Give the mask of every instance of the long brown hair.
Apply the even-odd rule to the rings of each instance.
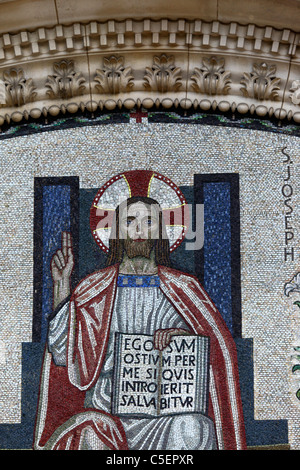
[[[126,202],[127,208],[133,204],[139,202],[141,202],[150,206],[155,204],[159,210],[159,236],[157,240],[154,240],[154,244],[155,260],[158,265],[169,266],[171,265],[170,258],[170,246],[166,231],[165,225],[163,220],[162,211],[158,203],[153,198],[138,196],[130,197]],[[115,212],[113,225],[109,242],[109,250],[106,265],[109,266],[117,263],[121,263],[124,255],[124,240],[119,238],[120,208],[121,204],[116,208]]]

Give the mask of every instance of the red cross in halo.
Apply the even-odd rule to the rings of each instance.
[[[130,113],[130,117],[136,119],[136,123],[141,123],[142,121],[142,117],[147,117],[148,115],[148,113],[146,112],[142,112],[138,110],[139,111],[136,111],[132,113]]]

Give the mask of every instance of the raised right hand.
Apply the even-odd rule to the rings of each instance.
[[[53,256],[51,262],[51,273],[53,281],[53,307],[54,309],[70,295],[70,285],[71,275],[73,270],[74,264],[74,259],[73,255],[71,234],[67,232],[62,232],[62,249],[57,250]]]
[[[74,259],[73,255],[71,234],[67,232],[62,232],[62,249],[58,249],[53,256],[51,262],[51,272],[52,278],[54,282],[65,281],[70,279],[73,270],[74,264]]]

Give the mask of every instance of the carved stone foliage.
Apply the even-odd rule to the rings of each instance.
[[[153,60],[153,64],[151,68],[147,67],[145,68],[144,85],[146,89],[163,93],[168,92],[173,92],[178,91],[182,84],[181,68],[175,66],[174,60],[174,56],[168,56],[163,54],[160,56],[154,56]]]
[[[260,64],[254,64],[253,69],[251,73],[244,73],[241,83],[243,86],[241,90],[244,96],[255,99],[260,100],[274,100],[278,99],[278,91],[280,88],[279,84],[280,82],[280,78],[276,78],[276,66],[272,65],[270,66],[264,62]]]
[[[204,58],[202,62],[202,68],[194,68],[194,73],[191,77],[193,90],[200,93],[211,95],[216,95],[225,94],[229,93],[231,80],[230,78],[231,74],[229,71],[225,71],[224,67],[225,61],[223,58],[218,58],[212,57],[210,58]]]
[[[292,82],[292,86],[290,89],[290,90],[292,93],[290,96],[292,103],[296,105],[300,104],[300,80],[296,80]]]
[[[131,72],[131,67],[124,67],[124,57],[118,57],[112,56],[108,58],[104,58],[102,70],[98,69],[96,71],[95,81],[97,82],[96,88],[100,93],[104,93],[117,94],[121,92],[125,92],[130,90],[133,86],[133,82],[134,78]]]
[[[5,87],[6,95],[6,104],[9,106],[14,106],[18,107],[33,101],[36,95],[35,88],[33,82],[31,78],[27,79],[25,78],[24,73],[22,69],[16,69],[14,68],[9,71],[3,73],[3,79]]]
[[[69,60],[63,60],[59,62],[54,64],[53,68],[54,74],[48,76],[45,86],[50,89],[46,92],[50,98],[55,98],[66,99],[78,96],[84,92],[85,88],[85,80],[81,73],[75,71],[73,61]]]

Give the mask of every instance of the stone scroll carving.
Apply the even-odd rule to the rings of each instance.
[[[231,74],[229,71],[225,71],[224,67],[225,61],[223,58],[218,58],[213,57],[209,58],[204,58],[202,62],[202,68],[195,68],[192,76],[191,77],[193,90],[202,94],[215,95],[227,94],[230,89],[231,78]]]
[[[291,86],[290,90],[292,93],[290,96],[291,100],[293,104],[298,105],[300,104],[300,80],[294,80],[292,83],[292,88]]]
[[[14,68],[9,71],[4,72],[3,77],[3,81],[5,86],[6,98],[6,105],[11,106],[19,107],[34,100],[37,94],[32,79],[26,79],[24,75],[24,70]]]
[[[260,64],[253,64],[253,68],[251,73],[244,73],[243,77],[240,83],[244,86],[241,89],[244,96],[262,101],[263,100],[278,100],[278,91],[280,88],[280,78],[276,78],[276,66],[267,64],[264,62]]]
[[[175,66],[174,60],[174,56],[168,56],[163,54],[160,56],[154,56],[153,60],[153,64],[151,68],[147,67],[145,68],[144,83],[145,88],[152,91],[156,91],[162,93],[170,92],[174,92],[179,90],[182,84],[181,68]]]
[[[53,68],[54,74],[48,76],[45,86],[48,88],[47,95],[52,98],[68,99],[82,94],[86,88],[84,84],[86,82],[85,79],[81,73],[75,71],[73,61],[69,60],[63,60],[54,64]]]
[[[118,57],[112,56],[108,58],[104,58],[103,63],[103,70],[97,69],[96,74],[94,79],[97,83],[96,88],[100,93],[117,94],[123,92],[130,91],[133,86],[133,82],[134,78],[130,67],[124,67],[124,57]]]

